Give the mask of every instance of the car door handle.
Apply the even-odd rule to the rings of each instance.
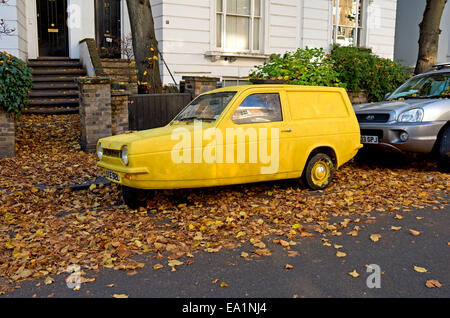
[[[282,130],[282,132],[292,132],[292,129],[284,129],[286,130]]]

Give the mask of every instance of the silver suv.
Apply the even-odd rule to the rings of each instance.
[[[402,152],[429,153],[435,150],[439,157],[439,166],[444,171],[449,172],[450,166],[450,64],[437,65],[435,70],[412,77],[392,93],[388,94],[382,102],[355,105],[354,109],[360,125],[362,142],[366,147],[381,147],[392,150]]]

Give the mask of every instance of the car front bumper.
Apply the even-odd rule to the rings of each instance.
[[[439,121],[437,122],[403,123],[360,123],[361,133],[362,136],[377,136],[379,143],[377,144],[364,144],[365,147],[382,147],[386,149],[402,152],[429,153],[431,152],[436,142],[438,134],[441,129],[446,123]],[[405,142],[400,139],[400,135],[404,132],[408,133],[408,138]]]

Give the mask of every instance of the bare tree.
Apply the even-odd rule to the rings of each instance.
[[[10,29],[4,20],[5,19],[0,18],[0,37],[3,35],[12,35],[15,31],[15,29],[11,28]],[[0,0],[0,5],[8,5],[8,1],[10,0]]]
[[[419,74],[429,70],[437,63],[437,59],[440,30],[440,25],[441,19],[447,0],[427,0],[422,22],[420,24],[419,51],[418,58],[415,70],[415,74]]]
[[[162,89],[159,66],[158,49],[158,43],[156,39],[152,9],[149,0],[127,0],[128,11],[130,20],[134,55],[138,72],[138,81],[140,92],[151,93],[160,93]]]

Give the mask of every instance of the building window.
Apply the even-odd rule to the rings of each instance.
[[[260,50],[261,22],[262,13],[261,0],[216,0],[216,47],[226,51],[241,52],[249,51],[251,52]]]
[[[363,22],[364,17],[363,10],[363,0],[333,0],[333,42],[345,46],[362,46]]]
[[[248,85],[248,79],[247,77],[239,78],[233,78],[229,77],[231,78],[223,78],[222,85],[224,87],[237,86],[244,85]]]

